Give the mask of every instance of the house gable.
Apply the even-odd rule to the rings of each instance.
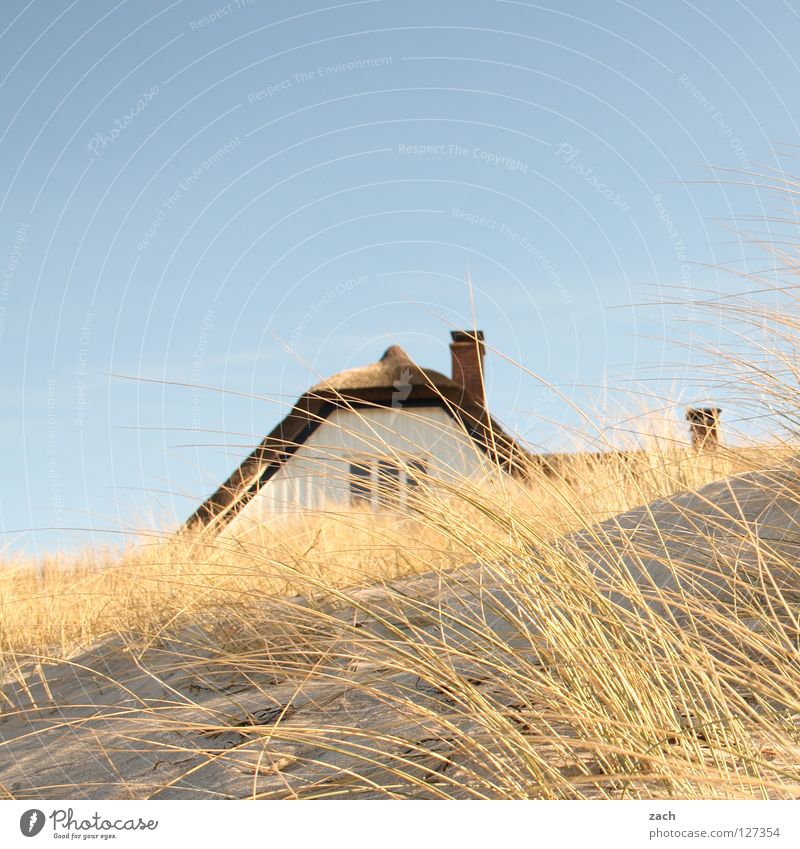
[[[491,463],[511,472],[521,472],[526,468],[527,454],[489,415],[482,400],[467,392],[464,386],[438,372],[420,368],[398,346],[391,346],[377,364],[341,373],[319,383],[300,398],[292,410],[231,475],[191,516],[185,526],[190,529],[221,528],[228,524],[291,459],[337,411],[345,411],[365,417],[371,411],[390,409],[395,414],[416,409],[439,409]]]

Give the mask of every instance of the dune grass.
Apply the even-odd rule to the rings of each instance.
[[[39,718],[46,705],[69,717],[72,707],[46,683],[49,670],[72,669],[77,678],[102,657],[103,675],[130,693],[141,677],[167,686],[170,699],[136,696],[135,729],[122,735],[184,766],[170,779],[116,777],[109,786],[16,783],[7,796],[84,793],[158,798],[227,765],[247,775],[231,788],[204,784],[207,797],[303,798],[640,798],[793,797],[800,793],[800,662],[798,658],[798,598],[768,579],[774,567],[797,570],[787,556],[743,523],[736,558],[757,563],[749,572],[707,537],[697,536],[712,566],[737,584],[735,609],[724,609],[710,593],[672,593],[668,603],[682,623],[653,609],[660,589],[623,579],[624,605],[609,592],[584,548],[563,543],[582,531],[613,564],[636,540],[596,533],[597,523],[626,510],[732,475],[785,463],[792,453],[787,447],[697,452],[667,440],[632,453],[583,454],[562,458],[522,479],[422,481],[413,506],[402,514],[339,507],[265,522],[235,536],[147,536],[123,551],[89,552],[69,562],[17,563],[0,571],[0,658],[5,674],[2,719]],[[120,731],[93,735],[92,746],[112,763]],[[241,692],[224,710],[197,697],[199,691]],[[192,682],[188,689],[168,682],[177,671]],[[78,714],[65,723],[79,733],[87,718]],[[13,743],[0,723],[0,751]]]
[[[218,604],[243,604],[307,593],[312,579],[320,584],[314,593],[350,586],[367,585],[433,569],[440,570],[499,555],[508,540],[508,523],[526,527],[527,540],[552,540],[637,506],[787,457],[792,452],[785,448],[738,448],[699,453],[664,442],[630,455],[612,452],[557,455],[548,471],[532,468],[526,481],[452,481],[427,489],[424,507],[401,514],[337,505],[255,524],[233,536],[206,538],[201,535],[147,533],[124,548],[97,549],[34,561],[16,559],[0,568],[0,669],[16,655],[28,652],[63,656],[121,630],[146,634],[162,628],[178,628]]]

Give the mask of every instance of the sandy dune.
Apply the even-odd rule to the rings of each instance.
[[[409,674],[398,661],[405,641],[412,641],[421,664],[427,648],[456,675],[471,682],[476,696],[505,707],[524,735],[526,716],[536,714],[535,696],[521,705],[518,689],[489,674],[492,660],[515,657],[533,673],[542,660],[535,650],[539,630],[520,601],[527,591],[509,571],[471,566],[446,575],[429,574],[350,593],[350,606],[340,604],[325,617],[318,665],[277,677],[273,667],[249,663],[246,672],[191,651],[191,633],[179,643],[145,647],[114,638],[66,662],[43,663],[24,678],[5,681],[0,719],[0,794],[21,798],[193,798],[327,796],[385,797],[388,786],[392,796],[493,795],[487,752],[515,771],[514,751],[494,750],[491,730],[466,717],[448,691],[447,682]],[[739,476],[629,512],[559,543],[571,555],[588,558],[615,601],[626,605],[625,581],[639,583],[662,613],[686,615],[672,600],[699,594],[716,596],[721,607],[745,603],[762,582],[776,582],[788,592],[798,593],[797,549],[800,475],[788,469]],[[543,745],[541,769],[564,782],[593,772],[593,763],[571,764],[555,747]],[[725,579],[719,578],[710,559],[712,551],[726,551]],[[521,796],[532,774],[521,772],[518,779]],[[398,645],[396,656],[386,650],[387,640]],[[409,693],[420,710],[408,709]],[[620,555],[608,556],[609,541]]]

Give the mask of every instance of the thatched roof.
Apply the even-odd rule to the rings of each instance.
[[[392,345],[378,361],[370,365],[346,370],[319,382],[301,397],[290,412],[230,476],[187,520],[186,526],[194,528],[218,525],[220,529],[227,524],[324,421],[336,409],[363,409],[371,407],[441,407],[459,423],[478,447],[500,466],[510,472],[517,472],[525,468],[526,452],[490,416],[482,403],[467,392],[462,385],[436,371],[419,367],[400,346]]]
[[[353,368],[338,373],[315,384],[308,392],[312,393],[326,391],[344,392],[367,389],[384,389],[394,387],[395,382],[402,379],[404,369],[417,375],[423,375],[433,384],[452,382],[449,378],[436,371],[420,369],[401,346],[392,345],[384,353],[380,360],[367,366]]]

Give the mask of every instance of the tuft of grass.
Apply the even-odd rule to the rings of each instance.
[[[655,539],[642,537],[639,528],[659,512],[652,502],[760,468],[785,466],[792,453],[788,446],[696,452],[669,440],[652,440],[643,448],[551,456],[533,464],[528,477],[425,478],[403,512],[334,507],[261,521],[215,537],[192,533],[144,538],[124,551],[86,552],[70,562],[17,563],[0,570],[0,659],[4,672],[1,748],[47,746],[47,733],[69,731],[75,753],[98,764],[87,773],[45,778],[23,771],[5,785],[8,796],[226,797],[279,798],[713,798],[794,797],[800,790],[800,673],[798,599],[776,575],[798,575],[795,560],[746,520],[724,526],[724,540],[705,524],[702,499],[677,508],[679,517],[697,525],[690,548],[673,546],[669,529],[656,525]],[[636,565],[655,562],[672,575],[714,575],[733,587],[733,601],[722,599],[701,580],[693,590],[636,578]],[[132,750],[156,764],[137,771],[118,753]],[[643,512],[633,528],[612,518],[639,506]]]
[[[64,657],[107,636],[126,632],[147,634],[161,629],[178,629],[211,608],[226,604],[245,605],[309,592],[309,579],[319,581],[322,597],[332,589],[371,584],[425,571],[453,568],[468,562],[505,556],[509,526],[526,528],[526,544],[560,537],[630,509],[730,475],[750,471],[792,454],[788,448],[725,448],[712,452],[696,452],[664,440],[643,451],[622,449],[547,456],[547,466],[532,466],[526,480],[439,480],[425,491],[416,510],[374,512],[367,508],[336,505],[252,522],[233,534],[215,537],[184,533],[148,533],[121,550],[108,547],[34,561],[18,560],[0,565],[0,668],[6,668],[17,653],[34,652]]]

